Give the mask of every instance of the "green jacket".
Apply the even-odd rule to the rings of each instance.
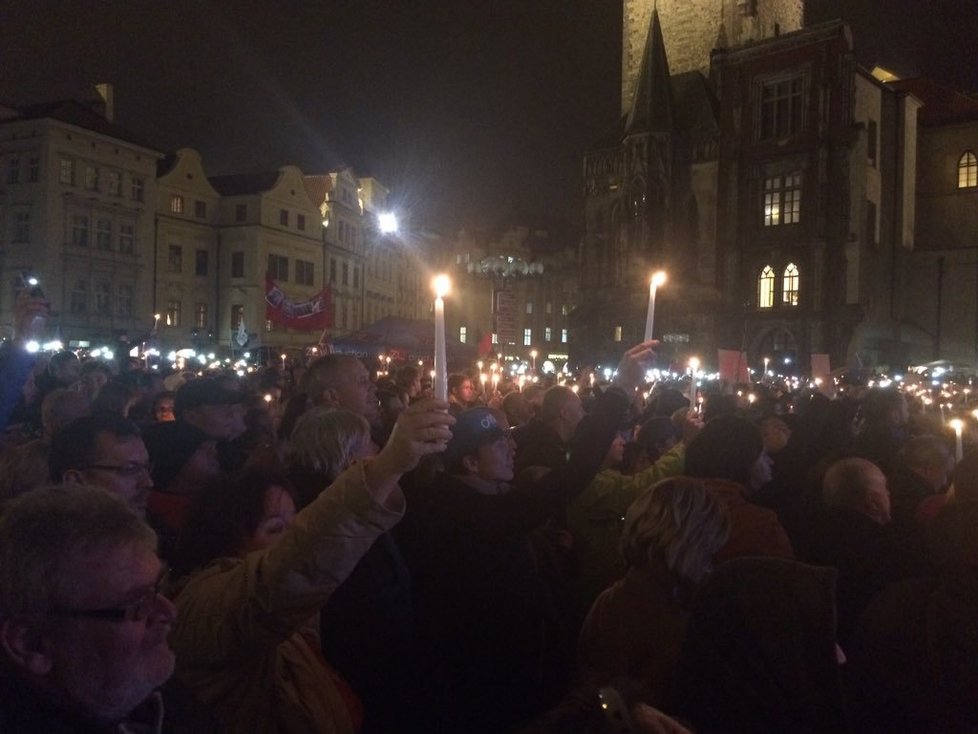
[[[624,567],[618,548],[625,512],[640,493],[660,480],[683,474],[684,468],[685,446],[681,443],[661,456],[655,464],[634,475],[625,475],[615,470],[605,470],[599,473],[585,491],[569,504],[567,511],[568,525],[574,539],[574,545],[579,565],[577,584],[577,596],[580,613],[586,613],[599,594],[624,575]]]

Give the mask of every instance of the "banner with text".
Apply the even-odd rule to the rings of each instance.
[[[270,275],[266,275],[266,319],[276,325],[301,330],[323,330],[333,325],[333,307],[331,295],[328,286],[308,300],[298,301],[289,298]]]

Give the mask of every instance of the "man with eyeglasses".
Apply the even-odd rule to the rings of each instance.
[[[166,640],[175,617],[175,606],[159,593],[164,568],[155,553],[156,535],[122,502],[100,488],[59,486],[32,491],[9,504],[0,523],[0,729],[5,734],[40,732],[160,731],[163,711],[157,689],[171,676],[176,659]]]
[[[126,502],[140,517],[145,517],[150,490],[153,486],[149,456],[138,427],[133,423],[114,414],[99,413],[82,417],[70,424],[52,438],[49,464],[52,481],[66,484],[99,486]]]

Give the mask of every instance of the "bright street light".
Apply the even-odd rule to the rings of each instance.
[[[381,234],[390,234],[398,232],[398,223],[396,215],[391,212],[383,212],[378,215],[378,224]]]

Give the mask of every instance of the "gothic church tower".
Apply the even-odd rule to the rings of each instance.
[[[736,46],[801,29],[803,24],[804,0],[623,0],[622,77],[622,116],[627,115],[631,109],[650,27],[653,9],[657,10],[663,30],[665,49],[671,73],[676,74],[692,71],[708,74],[712,49]]]

